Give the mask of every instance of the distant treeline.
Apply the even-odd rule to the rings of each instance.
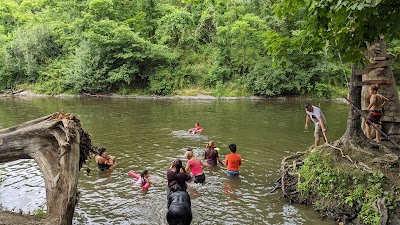
[[[283,36],[288,39],[302,28],[302,20],[306,15],[295,20],[281,19],[275,15],[272,0],[211,0],[205,1],[155,0],[3,0],[0,3],[0,90],[26,88],[39,92],[51,94],[64,93],[112,93],[129,94],[134,93],[168,95],[184,89],[199,89],[209,90],[216,96],[231,95],[239,96],[254,95],[266,96],[289,95],[309,95],[317,97],[329,97],[345,87],[344,73],[349,77],[348,65],[341,66],[338,56],[339,52],[315,51],[287,45],[281,41]],[[390,43],[393,52],[400,52],[400,41]],[[274,57],[281,52],[283,57]]]

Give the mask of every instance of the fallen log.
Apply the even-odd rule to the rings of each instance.
[[[45,224],[56,225],[71,225],[77,198],[77,188],[79,172],[83,164],[88,159],[90,152],[94,152],[94,146],[91,146],[90,135],[82,130],[79,119],[73,115],[63,112],[59,112],[12,127],[6,129],[0,130],[0,163],[8,162],[20,159],[34,159],[37,163],[43,175],[46,191],[47,215],[45,220]]]

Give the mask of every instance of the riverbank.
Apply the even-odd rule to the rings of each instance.
[[[6,211],[0,211],[0,225],[39,225],[43,224],[44,220],[44,219],[38,216],[29,215],[25,215],[17,213]]]
[[[48,94],[37,94],[30,91],[22,90],[24,91],[19,91],[0,94],[0,97],[8,97],[31,98],[50,98],[48,97],[57,98],[101,98],[124,99],[149,99],[153,100],[155,99],[178,100],[189,100],[212,101],[219,100],[232,101],[245,100],[254,101],[277,100],[281,101],[292,100],[311,100],[314,98],[310,98],[303,96],[290,96],[268,97],[253,96],[245,97],[216,97],[211,95],[199,94],[191,96],[181,96],[179,95],[171,96],[149,95],[151,96],[141,95],[130,95],[108,94],[100,95],[82,94],[78,95],[70,94],[46,95]],[[323,99],[327,101],[332,101],[345,103],[346,102],[344,98],[335,98],[331,99]]]
[[[400,224],[400,183],[399,152],[391,153],[374,152],[366,149],[355,149],[351,147],[347,147],[342,149],[337,148],[333,148],[328,145],[322,145],[315,151],[310,151],[287,157],[282,161],[281,168],[281,174],[287,174],[282,177],[283,194],[293,202],[300,204],[305,204],[321,214],[322,217],[328,218],[334,220],[339,224],[366,225],[396,225]]]

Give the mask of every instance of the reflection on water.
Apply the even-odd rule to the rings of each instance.
[[[290,101],[191,101],[120,99],[12,99],[0,99],[0,127],[8,127],[64,109],[77,115],[81,121],[83,128],[91,134],[93,143],[98,146],[106,146],[108,153],[117,157],[118,167],[111,173],[98,172],[93,159],[81,172],[78,186],[81,196],[75,212],[73,224],[166,224],[166,171],[175,157],[184,160],[183,155],[188,147],[194,148],[195,155],[202,158],[207,141],[214,140],[221,151],[222,161],[229,152],[228,145],[234,142],[238,147],[238,152],[243,158],[239,179],[228,178],[223,167],[205,168],[206,181],[205,185],[189,184],[188,191],[192,200],[193,224],[265,224],[300,225],[335,224],[331,221],[321,221],[316,213],[303,206],[289,204],[280,198],[280,193],[267,195],[274,187],[274,181],[279,177],[279,164],[282,158],[292,153],[306,149],[313,143],[313,132],[304,132],[305,113],[302,102]],[[45,204],[44,182],[37,165],[33,160],[20,160],[0,165],[1,178],[5,180],[0,185],[0,205],[9,210],[28,212],[33,212]],[[322,110],[328,121],[328,139],[333,140],[337,139],[344,133],[348,112],[347,105],[328,102],[315,102]],[[147,168],[156,183],[146,193],[134,184],[135,180],[126,173],[131,170],[138,173]],[[195,135],[185,132],[197,121],[206,129],[200,134]],[[86,174],[87,168],[91,169],[92,173]]]

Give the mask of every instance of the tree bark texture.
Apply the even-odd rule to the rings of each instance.
[[[47,216],[44,224],[57,225],[67,225],[72,224],[72,220],[77,199],[77,186],[79,174],[79,170],[88,157],[91,144],[89,135],[82,130],[80,122],[75,116],[62,112],[60,112],[40,118],[6,129],[0,130],[0,163],[12,161],[19,159],[27,159],[32,158],[37,162],[40,169],[43,174],[46,190]],[[82,137],[86,138],[89,144],[80,146]]]
[[[382,118],[382,131],[389,135],[400,135],[400,102],[395,80],[391,66],[391,58],[387,53],[387,48],[383,38],[368,47],[368,53],[367,57],[369,61],[369,64],[366,69],[366,73],[363,77],[362,97],[361,108],[366,111],[369,104],[369,99],[370,95],[367,88],[372,84],[375,84],[379,86],[378,93],[390,99],[389,105],[385,106],[384,110],[384,114]]]

